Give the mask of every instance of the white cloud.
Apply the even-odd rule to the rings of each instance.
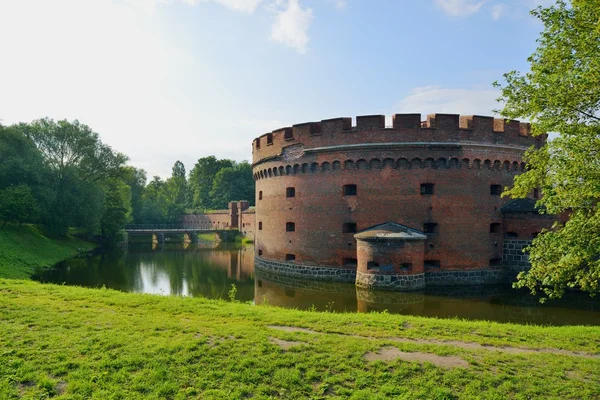
[[[546,7],[555,3],[555,0],[512,0],[508,3],[503,2],[496,0],[434,0],[435,5],[447,15],[453,17],[467,17],[478,13],[483,10],[488,11],[493,20],[498,20],[505,17],[516,18],[521,18],[529,15],[529,11],[540,6]]]
[[[480,11],[482,7],[486,2],[486,0],[479,1],[469,0],[435,0],[435,5],[439,8],[445,13],[450,16],[455,17],[466,17],[474,14]]]
[[[216,2],[225,6],[235,11],[247,12],[248,13],[253,13],[262,1],[263,0],[216,0]],[[196,0],[183,0],[188,1],[194,2]]]
[[[298,53],[303,54],[307,52],[307,46],[310,39],[308,35],[308,29],[312,19],[312,10],[308,8],[304,9],[299,5],[299,0],[287,0],[287,7],[284,7],[285,3],[283,0],[277,0],[277,5],[284,8],[277,11],[277,16],[272,28],[271,39],[274,41],[295,49]]]
[[[154,14],[159,6],[166,6],[179,2],[191,6],[195,6],[201,3],[213,2],[224,6],[234,11],[250,13],[253,13],[263,0],[124,0],[125,3],[143,11]]]
[[[347,5],[347,1],[345,0],[331,0],[329,1],[333,2],[336,8],[336,9],[341,10],[345,9]]]
[[[501,104],[495,100],[501,95],[498,90],[483,88],[461,89],[446,88],[439,86],[426,86],[412,89],[410,93],[396,104],[395,111],[401,113],[420,113],[423,115],[434,113],[447,113],[467,115],[493,115],[493,110],[501,108]]]
[[[492,17],[495,21],[500,19],[508,13],[508,7],[506,4],[502,3],[497,3],[499,4],[494,4],[491,8]]]

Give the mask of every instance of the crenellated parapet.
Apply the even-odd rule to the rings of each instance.
[[[275,130],[253,140],[253,163],[285,155],[287,149],[301,147],[306,150],[345,145],[392,145],[400,143],[447,143],[464,144],[473,143],[508,146],[524,149],[533,146],[539,147],[545,140],[544,136],[532,137],[529,123],[477,115],[463,116],[456,114],[431,114],[423,121],[420,114],[394,114],[391,126],[386,126],[385,115],[375,115],[357,116],[353,125],[350,117],[329,119],[318,122],[307,122]]]
[[[362,170],[401,169],[409,170],[422,169],[448,170],[455,169],[487,170],[502,171],[516,175],[525,171],[526,166],[524,162],[496,159],[444,158],[420,158],[389,158],[351,159],[326,161],[309,163],[282,164],[278,166],[270,166],[263,168],[255,168],[253,179],[257,180],[280,176],[286,176],[302,174],[308,174],[331,171],[358,171]]]

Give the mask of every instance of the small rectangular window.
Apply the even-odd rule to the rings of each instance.
[[[256,141],[256,149],[260,149],[260,138],[257,138]]]
[[[379,267],[379,263],[373,261],[369,261],[367,264],[367,270],[371,270]]]
[[[261,256],[263,252],[262,250],[258,250],[258,255]]]
[[[290,187],[286,188],[286,196],[287,198],[291,198],[295,197],[295,188],[293,187]]]
[[[343,185],[343,195],[346,196],[356,196],[357,194],[357,185],[353,184]]]
[[[501,231],[501,224],[499,223],[491,223],[490,226],[490,233],[500,233]]]
[[[267,135],[267,145],[272,145],[273,143],[273,135],[274,134],[270,133],[268,134]]]
[[[287,222],[286,225],[286,231],[289,232],[294,232],[295,230],[295,223],[293,222]]]
[[[284,139],[287,140],[291,140],[295,137],[293,137],[293,132],[292,128],[286,128],[284,132]]]
[[[296,258],[297,257],[293,254],[286,254],[285,259],[287,261],[294,261]]]
[[[439,232],[438,231],[438,224],[436,223],[424,223],[423,226],[423,232],[427,234],[431,234]]]
[[[261,191],[259,191],[259,200],[262,200],[263,198],[263,192]]]
[[[355,223],[344,223],[343,226],[343,233],[356,233],[357,231],[357,224]]]
[[[490,185],[490,195],[497,196],[501,195],[502,191],[502,185],[492,184],[494,185]]]
[[[424,263],[424,267],[427,268],[440,268],[441,265],[439,260],[425,260]]]
[[[342,261],[342,265],[345,266],[357,266],[357,259],[353,258],[343,258]]]
[[[430,195],[434,194],[434,184],[432,183],[424,183],[420,185],[420,194],[423,195]]]
[[[412,263],[403,263],[400,265],[400,269],[403,271],[410,271],[412,268]]]
[[[262,230],[262,223],[260,220],[258,224],[258,229],[261,230]]]

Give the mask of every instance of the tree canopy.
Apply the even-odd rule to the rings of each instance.
[[[600,272],[600,11],[597,0],[574,0],[570,3],[561,0],[551,7],[539,7],[531,13],[545,25],[536,50],[529,58],[530,71],[524,74],[514,70],[504,75],[505,83],[495,83],[501,90],[504,107],[501,113],[508,118],[529,119],[532,123],[533,135],[555,132],[559,135],[539,149],[530,149],[527,153],[528,171],[516,178],[514,186],[506,193],[513,197],[525,197],[535,188],[541,188],[543,196],[537,204],[551,214],[569,214],[565,224],[556,223],[552,230],[546,231],[534,239],[529,249],[532,267],[530,271],[520,274],[517,286],[530,288],[534,293],[539,290],[551,297],[560,297],[567,288],[579,288],[592,294],[599,292]]]
[[[189,208],[203,209],[226,208],[228,201],[246,199],[254,201],[254,184],[250,165],[246,162],[239,163],[226,159],[220,160],[212,156],[200,158],[188,177],[185,166],[180,160],[174,163],[171,176],[165,180],[155,176],[148,184],[145,170],[125,165],[128,158],[102,142],[97,134],[88,126],[76,121],[44,119],[7,126],[0,125],[0,224],[0,229],[8,223],[41,223],[52,235],[65,236],[70,228],[75,228],[84,235],[100,237],[106,243],[113,244],[119,241],[125,225],[130,222],[142,224],[178,223]]]

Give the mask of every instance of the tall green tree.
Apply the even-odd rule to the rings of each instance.
[[[145,189],[142,198],[143,202],[142,217],[143,223],[150,224],[155,224],[164,223],[166,220],[167,211],[165,205],[166,202],[163,197],[165,183],[159,176],[154,176],[152,180],[148,184]]]
[[[188,206],[188,183],[186,177],[186,170],[184,164],[180,161],[176,161],[172,169],[172,174],[171,178],[166,182],[169,187],[170,195],[172,203],[184,209]]]
[[[130,187],[131,195],[131,218],[133,223],[139,224],[143,223],[143,194],[145,189],[147,178],[146,171],[130,166],[122,167],[121,178],[124,183]]]
[[[189,185],[191,193],[192,203],[192,207],[200,209],[206,209],[215,208],[215,203],[210,195],[213,188],[213,183],[218,172],[225,168],[230,168],[234,166],[235,162],[231,160],[224,159],[220,160],[213,156],[200,158],[190,173]]]
[[[43,193],[44,197],[42,218],[51,232],[60,235],[66,235],[68,227],[80,225],[82,220],[91,229],[98,229],[102,215],[102,191],[97,189],[103,182],[118,175],[121,168],[127,160],[126,156],[113,150],[108,146],[102,143],[97,134],[89,127],[76,121],[71,122],[64,120],[56,122],[47,118],[34,121],[30,124],[19,124],[18,129],[30,139],[41,153],[44,163],[50,172],[47,178],[43,180],[44,188]]]
[[[531,13],[545,25],[536,50],[529,58],[530,71],[524,74],[514,71],[504,74],[505,82],[499,85],[505,105],[502,114],[509,118],[533,120],[533,135],[539,135],[545,132],[559,132],[558,137],[548,142],[540,149],[530,149],[527,153],[528,171],[516,178],[514,186],[506,193],[514,197],[525,197],[536,187],[541,188],[543,195],[538,204],[552,214],[569,213],[568,221],[564,225],[557,223],[553,229],[538,236],[529,248],[532,267],[530,271],[519,275],[517,287],[528,287],[533,292],[540,290],[551,298],[562,296],[566,288],[579,288],[592,294],[599,292],[600,272],[600,13],[599,0],[575,0],[571,2],[559,1],[552,7],[539,7]]]
[[[44,168],[42,158],[40,153],[36,148],[33,142],[29,139],[21,132],[13,127],[0,127],[0,168],[0,188],[5,188],[10,186],[23,184],[34,185],[39,183]]]
[[[214,208],[226,208],[229,201],[236,200],[249,200],[253,205],[254,199],[254,193],[255,187],[250,164],[246,162],[242,162],[231,167],[221,169],[216,175],[213,182],[213,187],[210,194]]]
[[[2,222],[2,229],[7,223],[14,222],[21,224],[24,222],[30,221],[34,218],[37,211],[37,206],[30,187],[24,184],[17,186],[11,186],[0,191],[0,219]]]
[[[105,203],[104,212],[101,221],[101,230],[102,236],[107,244],[112,245],[116,244],[121,238],[123,228],[131,219],[131,187],[126,184],[122,181],[118,179],[110,179],[105,182],[104,188],[105,198]]]

